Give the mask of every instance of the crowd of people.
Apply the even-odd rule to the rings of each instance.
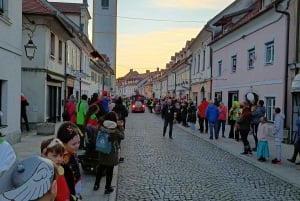
[[[102,176],[106,175],[106,184],[104,188],[104,194],[109,194],[115,190],[111,186],[113,175],[114,166],[123,161],[120,156],[121,140],[124,140],[125,120],[128,115],[128,111],[121,97],[112,100],[107,96],[107,92],[103,91],[101,97],[95,92],[90,99],[84,93],[79,101],[76,100],[75,96],[71,95],[65,105],[65,109],[63,115],[64,122],[59,127],[54,136],[41,142],[39,156],[32,156],[16,163],[16,156],[10,144],[0,137],[1,160],[6,165],[0,165],[0,200],[13,200],[17,201],[36,200],[76,201],[82,200],[82,176],[78,154],[79,149],[86,150],[89,143],[97,143],[88,140],[96,139],[95,135],[100,131],[106,132],[109,136],[110,140],[114,146],[110,153],[106,154],[99,152],[97,154],[97,168],[93,190],[98,190],[100,186],[100,181]],[[4,159],[8,160],[6,163]]]
[[[271,130],[266,117],[266,110],[263,100],[258,100],[252,101],[246,100],[242,102],[237,101],[233,101],[231,109],[229,109],[220,101],[210,101],[204,98],[197,107],[195,105],[193,101],[181,101],[171,98],[162,99],[162,109],[161,114],[164,119],[163,136],[165,135],[169,126],[169,138],[173,139],[172,130],[173,132],[173,124],[176,123],[181,124],[186,127],[190,127],[191,131],[195,133],[197,119],[198,121],[200,133],[209,133],[209,140],[217,140],[221,134],[222,138],[228,137],[238,141],[242,140],[243,146],[243,150],[240,154],[247,155],[256,152],[256,154],[258,161],[265,162],[270,156],[268,144],[268,136],[273,136],[275,144],[275,158],[270,161],[274,164],[281,164],[281,156],[282,150],[281,145],[283,140],[284,124],[285,115],[282,113],[280,108],[276,107],[274,110],[274,120],[273,127]],[[287,160],[293,163],[300,164],[295,162],[298,154],[300,155],[300,120],[297,121],[298,129],[298,136],[295,141],[293,157]],[[254,139],[253,149],[248,140],[248,135],[252,135]],[[228,134],[225,133],[226,122],[231,126]]]

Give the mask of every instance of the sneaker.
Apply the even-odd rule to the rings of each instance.
[[[281,164],[281,161],[276,158],[272,160],[272,164]]]
[[[245,155],[249,154],[247,153],[249,152],[243,152],[240,154]]]
[[[286,160],[290,161],[288,162],[295,163],[295,160],[289,159]]]
[[[109,194],[113,192],[115,190],[111,187],[107,188],[106,187],[104,194]]]
[[[266,160],[264,157],[260,157],[258,160],[258,161],[263,162],[267,161]]]
[[[300,162],[298,162],[294,164],[299,165],[300,165]]]

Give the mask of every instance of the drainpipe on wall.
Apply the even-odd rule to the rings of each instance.
[[[209,47],[209,51],[210,55],[209,61],[211,66],[210,67],[211,74],[210,75],[210,95],[209,99],[212,100],[212,85],[213,73],[212,69],[213,69],[212,65],[213,61],[213,54],[212,49],[213,48]],[[214,39],[214,32],[208,23],[205,27],[205,30],[211,33],[211,41],[215,40]]]
[[[300,47],[299,46],[299,42],[300,38],[299,40],[300,30],[299,31],[300,27],[300,3],[298,0],[297,5],[297,11],[296,9],[297,15],[297,20],[296,35],[296,62],[299,62],[299,56],[298,52]],[[297,67],[296,69],[296,73],[294,74],[298,74],[299,73],[299,69]]]
[[[281,1],[275,4],[275,11],[282,14],[286,15],[287,19],[286,34],[286,42],[285,67],[285,74],[284,78],[285,84],[284,104],[284,112],[287,113],[287,100],[288,92],[287,94],[288,88],[288,68],[289,44],[290,25],[290,13],[286,11],[284,11],[278,10],[278,6],[280,2],[281,3],[284,1]],[[287,124],[287,118],[285,118],[284,124],[284,128],[286,128]],[[288,10],[290,1],[289,2],[288,0],[286,10],[287,8]]]
[[[67,94],[67,42],[63,43],[65,44],[65,51],[64,55],[65,53],[64,57],[65,61],[64,62],[64,72],[65,78],[64,93],[64,101],[63,105],[67,104],[66,103],[67,97],[68,99]]]

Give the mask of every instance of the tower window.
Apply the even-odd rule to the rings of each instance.
[[[108,9],[109,7],[109,0],[101,0],[101,5],[103,9]]]

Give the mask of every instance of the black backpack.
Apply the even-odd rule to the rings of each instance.
[[[65,108],[63,113],[62,114],[63,121],[69,121],[70,120],[70,116],[67,110],[67,108]]]

